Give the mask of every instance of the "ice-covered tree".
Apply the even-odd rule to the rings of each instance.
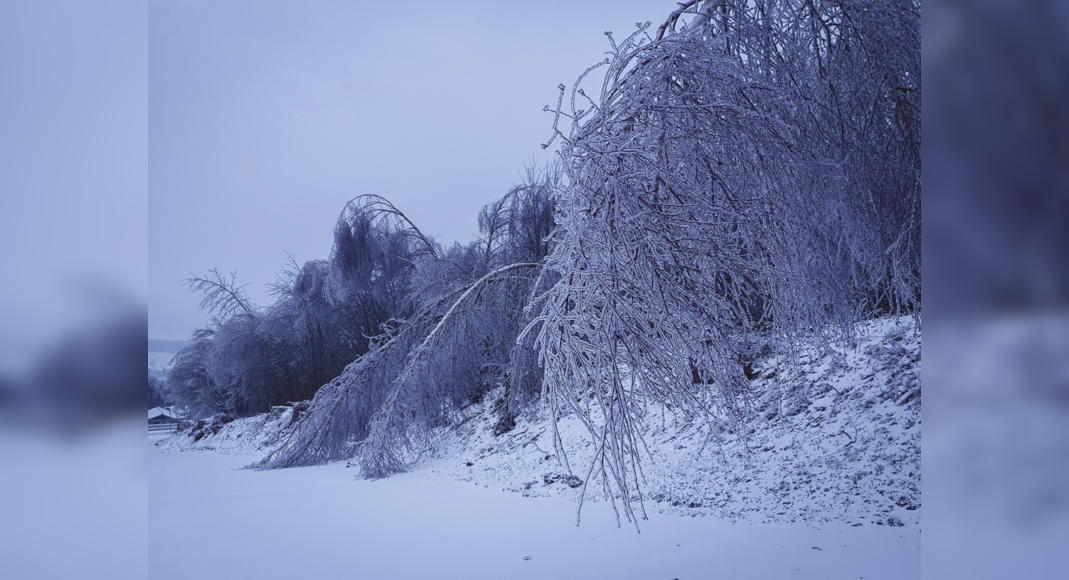
[[[259,465],[270,468],[313,464],[356,456],[366,476],[381,477],[402,470],[429,445],[428,436],[434,428],[450,424],[456,412],[498,384],[506,383],[514,364],[514,341],[525,321],[524,309],[548,248],[546,239],[552,226],[553,203],[550,192],[559,174],[551,171],[529,173],[534,177],[479,212],[480,236],[474,243],[442,249],[409,223],[399,235],[422,249],[410,261],[414,268],[406,283],[413,310],[386,323],[385,331],[373,339],[370,350],[351,363],[342,374],[318,392],[308,412],[288,439]],[[380,215],[401,216],[399,210],[383,200],[370,208],[370,220]],[[521,359],[527,372],[534,357]]]
[[[709,420],[712,431],[744,434],[748,410],[744,363],[754,331],[770,332],[780,340],[825,339],[858,318],[889,309],[919,311],[920,129],[919,3],[911,1],[720,0],[684,3],[651,35],[647,24],[613,47],[600,93],[591,98],[577,82],[566,108],[558,101],[555,133],[568,183],[558,196],[557,233],[547,266],[559,279],[539,300],[538,341],[544,369],[544,396],[554,415],[569,411],[583,419],[598,450],[584,473],[598,475],[611,496],[622,497],[626,516],[634,518],[630,501],[640,489],[641,432],[636,425],[645,402],[653,400],[692,411]],[[578,405],[592,396],[594,406]]]
[[[272,406],[311,398],[320,387],[339,375],[349,363],[368,351],[371,338],[380,335],[390,320],[407,316],[412,311],[410,275],[415,271],[414,260],[424,253],[435,251],[396,208],[378,196],[361,196],[348,203],[338,219],[334,233],[334,247],[329,260],[312,260],[299,267],[292,257],[271,288],[276,302],[265,308],[252,304],[232,273],[227,275],[214,269],[204,276],[192,276],[187,282],[191,290],[202,293],[202,307],[212,320],[178,359],[174,374],[176,397],[196,415],[227,413],[241,416],[264,412]]]

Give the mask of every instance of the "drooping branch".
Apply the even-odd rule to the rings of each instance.
[[[436,258],[439,257],[437,248],[433,241],[429,238],[399,209],[390,200],[375,194],[364,194],[353,199],[348,202],[339,219],[343,219],[346,211],[357,210],[363,210],[379,216],[392,216],[405,226],[398,229],[414,238],[424,247],[428,254]]]
[[[236,273],[230,271],[228,279],[215,268],[212,268],[206,276],[197,276],[192,274],[183,281],[191,291],[200,291],[204,294],[200,304],[201,309],[205,310],[218,319],[227,319],[240,311],[251,319],[256,320],[258,316],[255,308],[251,303],[244,291],[245,285],[236,285]]]
[[[442,331],[453,319],[462,307],[487,284],[514,270],[538,268],[540,264],[520,263],[505,266],[492,271],[467,287],[453,303],[433,328],[417,346],[409,354],[404,368],[394,381],[393,385],[382,406],[372,419],[368,438],[362,444],[360,462],[365,476],[375,478],[384,477],[403,470],[403,463],[397,456],[398,448],[403,446],[395,440],[405,438],[400,432],[406,429],[405,425],[399,424],[396,410],[400,396],[408,384],[410,375],[437,340]]]

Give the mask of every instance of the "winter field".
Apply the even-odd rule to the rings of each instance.
[[[239,469],[259,456],[202,451],[166,452],[149,444],[149,578],[327,578],[349,573],[366,578],[814,578],[919,578],[921,533],[918,527],[852,526],[843,522],[814,525],[803,523],[752,524],[718,519],[652,513],[639,534],[626,526],[617,529],[612,511],[604,501],[584,506],[582,525],[574,526],[575,504],[565,496],[525,497],[496,488],[428,478],[424,471],[373,481],[359,479],[343,464],[262,472]]]
[[[495,393],[464,410],[454,425],[441,430],[433,447],[408,473],[370,481],[341,461],[323,466],[264,471],[244,469],[282,442],[293,427],[289,408],[200,430],[149,439],[149,569],[151,578],[229,577],[324,577],[355,569],[364,577],[411,578],[915,578],[920,576],[921,546],[919,403],[920,335],[909,318],[888,318],[864,326],[854,346],[793,353],[792,358],[766,356],[757,363],[752,387],[755,409],[766,422],[743,442],[729,435],[718,436],[698,422],[659,408],[646,413],[643,430],[649,454],[643,461],[642,501],[633,502],[635,512],[649,517],[634,524],[618,518],[595,476],[590,481],[577,528],[576,510],[591,455],[589,437],[579,422],[567,416],[558,423],[567,464],[555,454],[551,424],[542,413],[520,418],[511,432],[493,434]]]

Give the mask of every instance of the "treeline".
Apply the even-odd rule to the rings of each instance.
[[[274,303],[263,308],[252,303],[233,277],[215,271],[186,280],[191,290],[203,293],[202,308],[210,314],[211,324],[194,332],[188,345],[176,355],[165,385],[150,379],[150,395],[157,404],[163,396],[196,417],[221,413],[242,417],[270,410],[270,406],[309,399],[323,386],[410,319],[418,306],[440,295],[447,295],[455,286],[480,278],[492,269],[514,261],[541,262],[549,250],[554,207],[550,194],[560,183],[560,169],[528,170],[526,181],[499,200],[483,208],[478,217],[481,237],[467,245],[456,244],[447,249],[422,234],[391,202],[376,196],[362,196],[348,203],[336,222],[331,257],[298,265],[291,260],[271,287]],[[476,368],[455,369],[457,397],[469,396],[472,388],[496,382],[504,361],[487,346]]]

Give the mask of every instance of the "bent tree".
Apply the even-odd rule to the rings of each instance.
[[[743,434],[747,410],[743,360],[757,330],[786,340],[827,339],[856,319],[886,310],[920,310],[920,140],[919,3],[911,1],[720,0],[685,3],[650,37],[648,22],[612,49],[600,95],[594,100],[577,82],[565,111],[563,86],[556,111],[555,135],[568,185],[559,192],[555,249],[546,262],[559,281],[538,299],[537,342],[544,370],[543,395],[554,416],[571,412],[582,418],[598,451],[584,473],[598,475],[609,497],[622,497],[625,515],[634,521],[631,499],[640,499],[642,437],[637,425],[644,404],[651,400],[690,410],[709,420],[711,429]],[[560,126],[561,118],[572,120],[567,135]],[[592,397],[592,407],[576,403]]]

